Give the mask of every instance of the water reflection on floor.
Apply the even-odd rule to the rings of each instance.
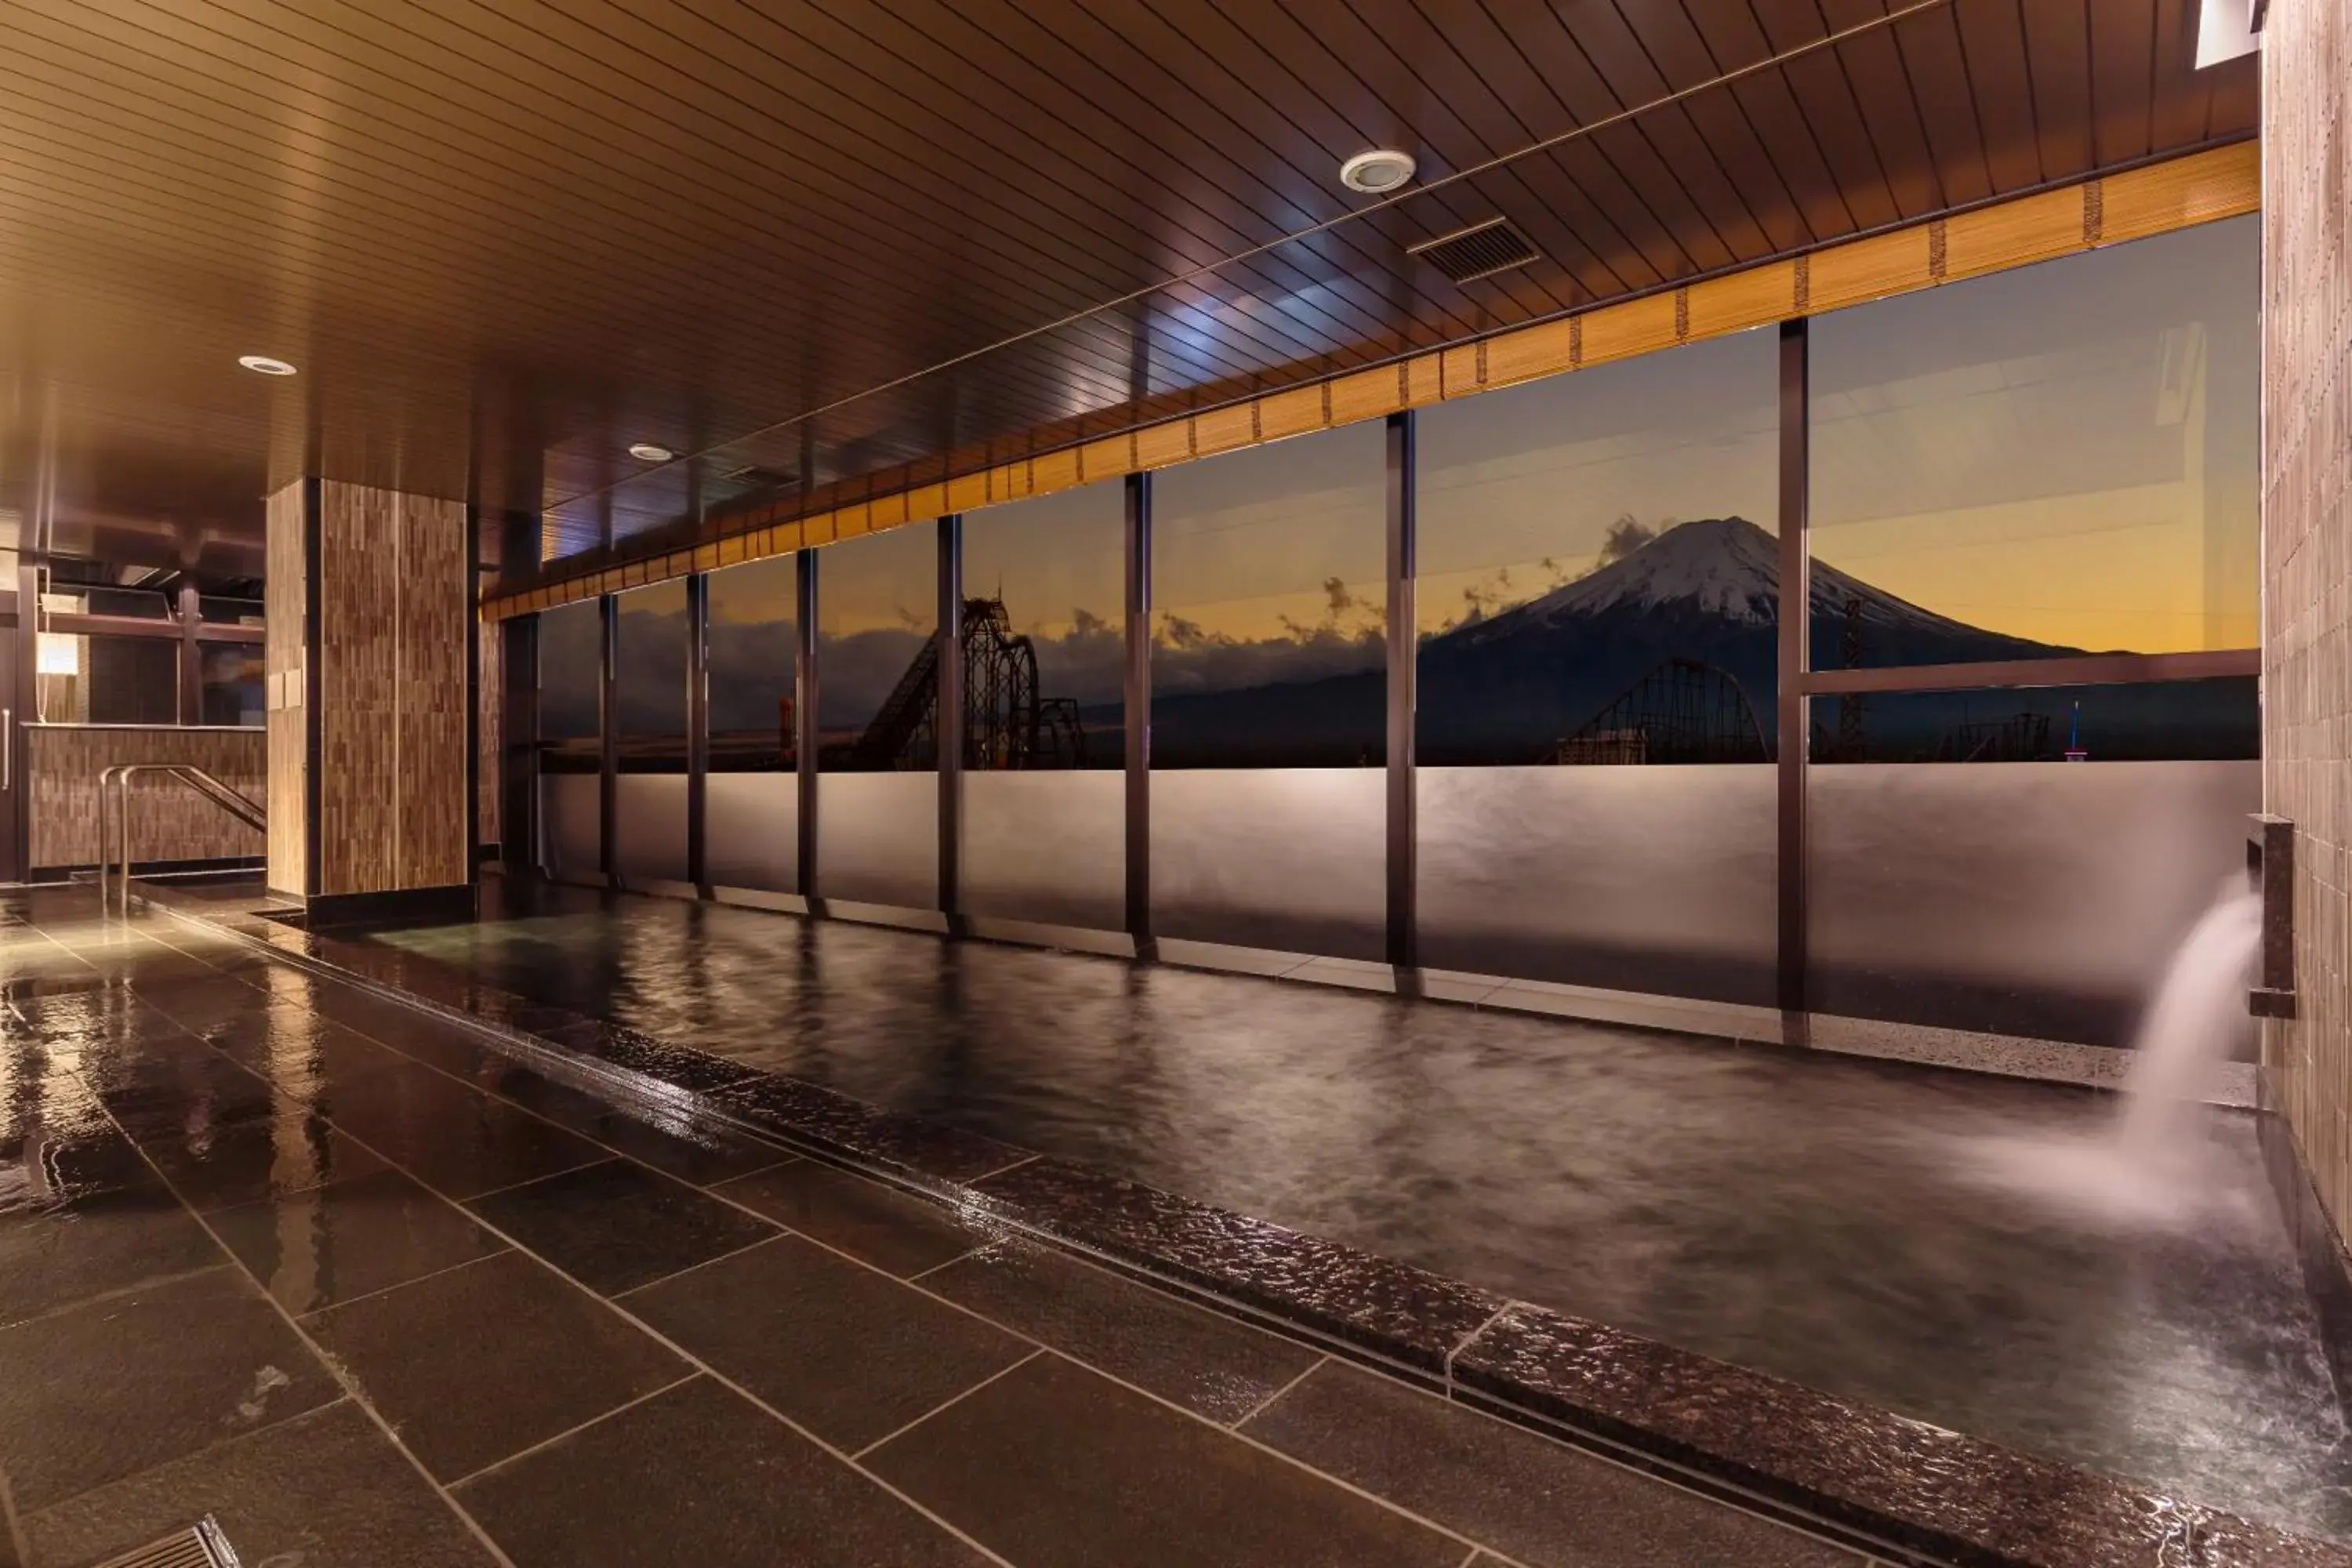
[[[681,1042],[1146,1181],[1942,1425],[2051,1454],[2290,1526],[2352,1538],[2352,1464],[2313,1317],[2263,1175],[2249,1116],[2215,1112],[2186,1203],[2157,1215],[2069,1206],[1989,1176],[2015,1148],[2094,1144],[2114,1104],[2070,1089],[1836,1058],[1813,1058],[1549,1019],[669,900],[543,889],[514,894],[481,923],[380,934],[499,984]]]

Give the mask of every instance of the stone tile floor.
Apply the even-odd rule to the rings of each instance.
[[[340,1565],[928,1564],[1613,1568],[1689,1563],[1853,1567],[1846,1551],[1239,1323],[833,1167],[650,1107],[614,1107],[532,1074],[463,1029],[156,917],[110,921],[84,891],[37,889],[0,897],[0,1568],[76,1568],[215,1512],[246,1562]]]

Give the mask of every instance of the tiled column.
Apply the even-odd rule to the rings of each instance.
[[[2266,809],[2295,823],[2295,956],[2298,1017],[2264,1025],[2265,1096],[2285,1121],[2338,1237],[2352,1224],[2352,494],[2347,491],[2352,463],[2352,0],[2273,0],[2263,32],[2264,387],[2263,741]]]
[[[469,657],[474,634],[468,517],[463,503],[312,479],[285,488],[269,500],[268,603],[269,881],[272,890],[304,900],[314,921],[471,910],[474,860],[468,832],[477,760],[470,741]]]

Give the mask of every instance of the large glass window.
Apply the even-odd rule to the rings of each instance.
[[[977,770],[1117,769],[1123,765],[1124,486],[1114,481],[973,513],[965,519],[962,564],[969,721],[967,767]]]
[[[40,718],[50,723],[170,725],[178,723],[179,645],[176,638],[45,632],[38,637],[37,673]]]
[[[938,900],[938,778],[936,767],[938,531],[918,523],[826,548],[817,556],[820,805],[817,889],[824,898],[912,909],[935,909]]]
[[[2105,653],[2173,653],[2253,647],[2259,640],[2258,219],[2242,217],[1832,313],[1811,323],[1813,658],[1822,670],[2036,659]],[[2244,816],[2261,804],[2259,696],[2252,678],[1825,694],[1811,701],[1808,941],[1812,1005],[1832,1012],[2110,1045],[2126,1044],[2168,955],[2227,879],[2242,877]]]
[[[588,876],[600,872],[602,857],[600,800],[603,636],[601,602],[593,600],[547,610],[538,616],[536,632],[544,864],[556,876]]]
[[[1156,476],[1153,528],[1152,762],[1155,768],[1377,766],[1385,757],[1385,437],[1376,421],[1173,468]]]
[[[1123,919],[1124,860],[1124,484],[1113,481],[970,514],[962,524],[968,738],[963,809],[963,891],[966,909],[972,914],[1063,925],[1115,928]]]
[[[1748,1002],[1769,1001],[1777,940],[1773,756],[1779,598],[1777,338],[1754,331],[1423,410],[1418,424],[1418,900],[1423,961],[1435,967]]]
[[[1161,935],[1354,958],[1379,958],[1384,933],[1386,468],[1384,429],[1375,421],[1171,468],[1153,480],[1152,920]]]
[[[261,726],[266,722],[266,685],[262,644],[257,643],[201,645],[200,671],[203,710],[200,721],[208,725]]]
[[[796,889],[798,816],[796,719],[797,558],[790,555],[717,571],[707,578],[709,742],[706,798],[706,868],[709,880],[719,886],[783,893]]]
[[[2259,219],[2244,216],[1818,317],[1811,325],[1813,655],[1817,669],[1927,664],[2109,651],[2154,652],[2250,647],[2259,642]]]
[[[911,525],[826,549],[819,562],[819,767],[827,772],[899,771],[933,768],[938,652],[934,642],[939,589],[937,532],[929,526]]]
[[[615,596],[614,707],[617,762],[614,814],[614,867],[625,879],[683,881],[688,875],[687,840],[690,637],[687,584],[679,579],[639,588]]]
[[[1759,331],[1432,407],[1419,415],[1417,754],[1425,764],[1760,762],[1769,750],[1777,689],[1777,340]]]

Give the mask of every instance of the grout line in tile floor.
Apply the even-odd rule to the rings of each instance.
[[[339,1128],[346,1137],[417,1182],[451,1208],[469,1218],[506,1244],[508,1247],[528,1258],[581,1293],[583,1297],[610,1311],[655,1342],[660,1344],[700,1373],[727,1387],[780,1423],[836,1460],[846,1466],[903,1504],[986,1558],[1007,1568],[1017,1568],[1014,1564],[878,1475],[856,1464],[849,1455],[793,1421],[739,1384],[730,1379],[611,1300],[597,1295],[551,1262],[480,1216],[471,1215],[459,1203],[428,1183],[346,1128]],[[433,1479],[413,1455],[403,1445],[402,1452],[443,1498],[445,1501],[465,1520],[477,1535],[486,1542],[490,1540],[487,1533],[448,1492],[447,1489]],[[368,1409],[382,1428],[397,1442],[397,1436],[370,1405]],[[511,1560],[491,1543],[499,1562],[512,1568]],[[318,1354],[320,1349],[304,1335],[305,1342]],[[322,1355],[320,1359],[332,1368],[336,1364]],[[478,1093],[487,1093],[477,1086],[467,1085]],[[364,1406],[368,1403],[362,1397],[361,1402]],[[273,1297],[271,1305],[278,1306]],[[201,1224],[204,1216],[197,1216]]]
[[[1520,1304],[1516,1300],[1507,1300],[1479,1325],[1466,1335],[1447,1352],[1443,1363],[1443,1375],[1449,1392],[1454,1386],[1453,1368],[1455,1358],[1473,1344],[1502,1317]]]
[[[1228,1428],[1237,1430],[1268,1408],[1327,1363],[1331,1359],[1328,1353],[1319,1355],[1306,1368],[1253,1405],[1247,1412],[1225,1425]]]
[[[476,1193],[470,1194],[457,1201],[467,1205],[517,1192],[522,1189],[563,1177],[575,1175],[588,1171],[600,1169],[617,1163],[625,1157],[600,1142],[596,1147],[607,1149],[608,1157],[591,1160]],[[476,1085],[467,1084],[469,1088],[504,1104],[514,1105]],[[528,1108],[516,1105],[515,1109],[528,1110]],[[348,1130],[338,1129],[344,1131],[344,1136],[350,1136]],[[589,1142],[595,1143],[596,1140],[589,1139]]]
[[[1000,1331],[1029,1343],[1042,1351],[1048,1350],[1086,1368],[1088,1372],[1192,1421],[1210,1426],[1213,1429],[1258,1450],[1279,1461],[1371,1502],[1375,1505],[1422,1525],[1439,1533],[1472,1545],[1474,1559],[1479,1550],[1485,1551],[1489,1558],[1507,1568],[1523,1568],[1519,1562],[1491,1546],[1480,1546],[1468,1536],[1344,1479],[1328,1474],[1328,1472],[1318,1469],[1310,1464],[1270,1445],[1267,1445],[1255,1437],[1239,1429],[1239,1424],[1228,1427],[1090,1363],[1080,1359],[1067,1352],[1055,1350],[1055,1348],[1010,1326],[986,1317],[970,1308],[915,1283],[915,1279],[919,1277],[900,1278],[866,1261],[829,1244],[808,1233],[802,1232],[782,1225],[770,1216],[762,1215],[719,1190],[718,1185],[695,1189],[715,1197],[745,1214],[752,1215],[772,1225],[777,1226],[783,1234],[791,1234],[859,1268],[908,1287],[919,1294],[961,1314],[973,1319]],[[1780,1528],[1790,1531],[1792,1533],[1856,1554],[1858,1559],[1867,1558],[1858,1548],[1845,1542],[1829,1539],[1811,1531],[1793,1520],[1765,1512],[1760,1512],[1757,1509],[1744,1507],[1732,1498],[1710,1489],[1699,1489],[1676,1480],[1672,1476],[1612,1458],[1608,1454],[1597,1452],[1584,1443],[1572,1441],[1563,1437],[1550,1436],[1549,1434],[1507,1421],[1476,1407],[1452,1398],[1451,1390],[1453,1387],[1451,1374],[1453,1356],[1465,1348],[1515,1303],[1507,1302],[1470,1335],[1446,1357],[1446,1392],[1409,1384],[1426,1396],[1443,1399],[1447,1405],[1474,1411],[1514,1430],[1527,1432],[1528,1430],[1545,1439],[1572,1449],[1574,1451],[1614,1465],[1617,1468],[1638,1475],[1660,1485],[1665,1485],[1703,1501],[1717,1503],[1779,1526]],[[821,1440],[753,1395],[748,1391],[699,1361],[632,1315],[618,1307],[620,1297],[603,1298],[487,1221],[483,1220],[478,1215],[471,1215],[470,1211],[465,1209],[463,1203],[449,1197],[438,1189],[430,1184],[344,1129],[339,1128],[346,1137],[351,1137],[387,1163],[404,1172],[444,1201],[457,1206],[461,1213],[465,1213],[511,1247],[558,1275],[591,1299],[619,1310],[625,1319],[740,1395],[752,1400],[754,1405],[949,1529],[953,1529],[910,1499],[907,1499],[877,1476],[856,1463],[856,1459]],[[1039,1246],[1042,1249],[1074,1259],[1090,1267],[1096,1267],[1100,1271],[1163,1297],[1171,1297],[1198,1311],[1212,1311],[1213,1316],[1228,1317],[1232,1315],[1213,1312],[1211,1309],[1166,1290],[1156,1289],[1150,1282],[1118,1268],[1104,1267],[1094,1260],[1093,1255],[1085,1252],[1083,1249],[1074,1249],[1058,1239],[1027,1230],[1025,1227],[1003,1226],[1004,1234],[1028,1240],[1032,1245]],[[438,1065],[415,1057],[408,1057],[406,1052],[400,1052],[405,1058],[452,1079],[464,1087],[523,1112],[605,1149],[615,1158],[641,1163],[623,1152],[612,1148],[579,1131],[553,1121],[552,1120],[538,1114],[534,1110],[499,1096],[496,1092],[448,1071]],[[289,963],[283,967],[302,974],[312,983],[314,995],[317,988],[327,986],[366,996],[367,993],[343,983],[340,977],[331,973],[316,973],[302,966]],[[467,1026],[457,1019],[443,1019],[437,1014],[422,1008],[415,1009],[417,1017],[429,1022],[435,1026],[465,1032]],[[1302,1340],[1296,1333],[1286,1333],[1274,1326],[1260,1327],[1258,1323],[1251,1322],[1246,1326],[1258,1327],[1258,1331],[1310,1348],[1316,1348],[1311,1342]],[[398,1051],[398,1047],[364,1032],[354,1026],[343,1026],[388,1048]],[[677,1277],[720,1259],[712,1258],[667,1278]],[[724,1256],[731,1256],[757,1246],[773,1241],[773,1237],[766,1237]],[[873,1180],[874,1178],[846,1166],[836,1166],[861,1180]],[[900,1190],[893,1184],[877,1181],[875,1184],[891,1190]],[[256,985],[254,989],[261,991],[266,997],[276,998],[276,994]],[[1367,1364],[1367,1370],[1371,1372],[1374,1375],[1383,1375],[1377,1367]],[[955,1533],[977,1548],[977,1542],[971,1542],[958,1530]],[[1321,1357],[1322,1362],[1333,1359],[1330,1352],[1325,1352]],[[932,1269],[923,1271],[926,1275],[948,1265],[945,1262]],[[866,1449],[859,1450],[859,1453],[870,1452],[878,1443],[875,1445],[869,1445]],[[305,1003],[301,1005],[316,1015],[317,1010]],[[992,1381],[1004,1373],[992,1373],[990,1379],[984,1381]],[[988,1555],[1002,1563],[1004,1560],[989,1552]],[[1307,1374],[1302,1373],[1292,1381],[1294,1384]],[[632,1287],[632,1292],[624,1292],[623,1296],[646,1287]],[[973,1252],[985,1250],[985,1245],[972,1249]],[[392,1002],[394,1006],[404,1005],[396,999]],[[331,1123],[334,1123],[331,1113],[325,1118]],[[1245,1421],[1259,1412],[1253,1411],[1251,1416],[1245,1416],[1243,1419]],[[572,1170],[590,1168],[586,1166],[572,1167]],[[971,1252],[961,1255],[961,1258],[971,1256]],[[804,1159],[810,1156],[795,1155],[795,1159]],[[386,987],[397,994],[398,987]],[[919,1199],[922,1194],[909,1191]],[[564,1174],[570,1172],[559,1172],[551,1174]],[[957,1259],[950,1259],[949,1263],[960,1261],[961,1258]],[[517,1064],[529,1068],[527,1063]],[[1273,1401],[1270,1399],[1265,1402],[1269,1405]],[[659,1281],[649,1281],[648,1284],[658,1283]],[[820,1160],[820,1163],[832,1163]],[[740,1180],[742,1178],[730,1178],[732,1180]],[[209,1041],[205,1041],[206,1045],[210,1045]],[[965,1393],[970,1393],[971,1390],[966,1390]],[[320,1016],[324,1016],[323,1014],[319,1014]]]
[[[469,1483],[493,1474],[706,1375],[700,1371],[691,1371],[648,1392],[627,1400],[555,1434],[480,1467],[446,1483],[452,1493]]]
[[[403,1166],[346,1128],[338,1128],[343,1134],[395,1167],[401,1169],[460,1212],[464,1213],[520,1253],[551,1270],[592,1300],[600,1302],[621,1316],[627,1321],[730,1388],[750,1399],[761,1408],[844,1462],[850,1465],[870,1479],[890,1490],[892,1494],[956,1534],[979,1550],[987,1551],[981,1544],[899,1491],[877,1475],[856,1463],[855,1457],[825,1442],[756,1397],[750,1392],[655,1330],[651,1326],[626,1310],[618,1299],[600,1297],[515,1237],[505,1233],[481,1216],[473,1215],[459,1203]],[[1183,1406],[1116,1375],[1102,1368],[1072,1357],[1066,1357],[1085,1367],[1091,1373],[1179,1415],[1185,1419],[1205,1426],[1225,1436],[1243,1443],[1288,1466],[1372,1503],[1379,1508],[1412,1521],[1445,1537],[1472,1544],[1469,1538],[1452,1529],[1402,1507],[1390,1500],[1380,1497],[1354,1484],[1318,1469],[1295,1457],[1263,1443],[1249,1436],[1222,1426]],[[931,1300],[1035,1347],[1041,1351],[1052,1349],[1034,1337],[990,1319],[960,1303],[918,1286],[914,1286],[860,1258],[855,1257],[817,1238],[784,1226],[783,1230],[859,1268],[877,1275],[896,1284],[903,1285]],[[709,1189],[700,1189],[730,1205],[773,1225],[777,1222]],[[476,1092],[493,1098],[488,1091],[461,1079],[455,1079]],[[1001,1563],[1006,1561],[991,1551],[987,1555]],[[537,1115],[526,1107],[516,1107],[529,1114]],[[425,1063],[437,1072],[443,1070],[430,1063]],[[330,1112],[326,1118],[332,1125],[334,1119]],[[762,1245],[774,1238],[764,1238],[762,1242],[751,1245]],[[455,1079],[455,1075],[444,1072],[444,1076]],[[617,1157],[627,1158],[614,1151]]]
[[[1223,1426],[1180,1405],[1174,1403],[1148,1389],[1141,1387],[1102,1368],[1083,1361],[1064,1352],[1055,1352],[1076,1362],[1094,1373],[1131,1392],[1174,1411],[1178,1414],[1190,1419],[1202,1422],[1241,1441],[1286,1464],[1302,1470],[1323,1480],[1364,1498],[1383,1509],[1412,1520],[1426,1527],[1455,1539],[1468,1541],[1468,1537],[1461,1535],[1458,1531],[1439,1524],[1388,1499],[1382,1498],[1339,1478],[1328,1474],[1277,1448],[1273,1447],[1261,1442],[1253,1436],[1239,1430],[1239,1422],[1231,1426]],[[878,1267],[833,1246],[818,1237],[801,1231],[795,1230],[736,1201],[731,1195],[721,1193],[717,1188],[727,1184],[720,1184],[716,1186],[698,1189],[719,1198],[742,1212],[778,1226],[782,1233],[792,1235],[859,1268],[878,1274],[898,1283],[908,1285],[918,1289],[919,1293],[962,1315],[970,1317],[1001,1331],[1027,1342],[1037,1345],[1042,1349],[1052,1349],[1031,1336],[1009,1326],[996,1321],[960,1303],[929,1289],[915,1285],[915,1280],[922,1276],[913,1276],[903,1279],[890,1274]],[[1583,1444],[1571,1442],[1560,1437],[1551,1436],[1548,1433],[1537,1432],[1538,1436],[1546,1436],[1551,1441],[1558,1442],[1580,1453],[1601,1458],[1606,1462],[1612,1463],[1619,1468],[1641,1475],[1653,1481],[1674,1488],[1677,1490],[1688,1493],[1703,1500],[1722,1502],[1724,1506],[1732,1507],[1739,1511],[1748,1513],[1785,1529],[1789,1529],[1812,1539],[1819,1540],[1822,1538],[1814,1535],[1785,1518],[1779,1518],[1767,1514],[1761,1514],[1751,1509],[1741,1508],[1738,1503],[1720,1498],[1709,1491],[1696,1491],[1669,1476],[1610,1458],[1606,1454],[1596,1454]],[[1055,1252],[1064,1256],[1075,1256],[1076,1260],[1088,1266],[1097,1268],[1097,1271],[1108,1274],[1111,1278],[1131,1283],[1141,1289],[1151,1290],[1161,1296],[1169,1296],[1171,1292],[1157,1289],[1148,1279],[1139,1279],[1121,1269],[1108,1266],[1108,1259],[1097,1259],[1095,1255],[1078,1248],[1075,1252],[1067,1245],[1051,1237],[1022,1228],[1008,1226],[1004,1228],[1006,1234],[1018,1237],[1042,1247],[1050,1252]],[[441,1068],[436,1064],[428,1062],[422,1062],[421,1058],[407,1058],[443,1073],[443,1076],[451,1078],[475,1091],[523,1110],[527,1114],[537,1116],[537,1112],[514,1101],[505,1100],[495,1092]],[[1450,1352],[1447,1361],[1448,1392],[1442,1393],[1423,1388],[1416,1390],[1429,1396],[1444,1399],[1450,1405],[1459,1403],[1452,1399],[1450,1393],[1451,1384],[1450,1374],[1452,1353],[1458,1353],[1459,1350],[1470,1342],[1505,1311],[1508,1310],[1510,1302],[1502,1307],[1487,1321],[1463,1342],[1463,1346],[1457,1346],[1455,1352]],[[328,986],[362,995],[369,994],[357,988],[343,984],[339,977],[331,973],[316,973],[297,965],[289,965],[298,973],[302,973],[313,983],[314,986]],[[1311,1342],[1301,1341],[1296,1334],[1283,1332],[1279,1325],[1270,1321],[1255,1321],[1249,1320],[1242,1320],[1247,1326],[1257,1328],[1259,1331],[1269,1333],[1275,1337],[1286,1339],[1295,1343],[1307,1344],[1308,1348],[1314,1348]],[[466,1029],[466,1025],[454,1019],[443,1019],[434,1013],[417,1008],[418,1016],[429,1020],[438,1026],[462,1031]],[[1485,1548],[1489,1557],[1509,1568],[1516,1568],[1516,1560],[1507,1557],[1497,1550],[1493,1548]],[[987,1243],[980,1247],[976,1247],[954,1259],[950,1259],[930,1269],[922,1272],[926,1275],[936,1272],[950,1264],[985,1249]],[[365,1037],[375,1040],[388,1048],[398,1050],[398,1047],[373,1036],[370,1036],[354,1026],[341,1026],[352,1028],[354,1033],[360,1033]],[[923,1201],[923,1196],[920,1193],[907,1189],[899,1189],[893,1184],[877,1180],[875,1184],[884,1187],[887,1190],[907,1190],[919,1201]],[[691,1272],[709,1263],[719,1261],[719,1258],[710,1258],[678,1271],[677,1275],[667,1277],[673,1278]],[[1178,1294],[1175,1299],[1196,1310],[1212,1310]],[[845,1166],[835,1166],[861,1180],[875,1180],[864,1173]],[[1484,1411],[1476,1412],[1507,1426],[1512,1426],[1517,1430],[1529,1430],[1523,1426],[1516,1426],[1513,1423],[1504,1422]],[[750,1247],[755,1247],[766,1244],[774,1237],[763,1237],[759,1241],[749,1244],[748,1247],[734,1249],[738,1252],[748,1250]],[[1332,1359],[1330,1352],[1325,1352],[1319,1360],[1327,1361]],[[562,1274],[562,1269],[555,1269],[557,1273],[570,1282],[571,1276]],[[620,1293],[625,1296],[646,1286],[632,1287],[632,1291]],[[804,1160],[812,1157],[804,1155],[793,1155],[794,1160]],[[530,1254],[528,1248],[520,1247],[518,1243],[518,1249],[536,1258],[536,1254]],[[1377,1375],[1381,1374],[1377,1367],[1367,1367]],[[1293,1379],[1294,1384],[1304,1379],[1305,1373],[1301,1373],[1298,1379]],[[554,1268],[543,1259],[536,1259],[550,1268]],[[630,1158],[614,1151],[616,1156],[622,1158]],[[1475,1406],[1462,1405],[1465,1409],[1475,1409]],[[749,1397],[748,1392],[739,1388],[737,1392],[742,1392]],[[586,1138],[586,1133],[576,1133],[575,1135]],[[440,1194],[436,1188],[436,1195],[441,1195],[447,1201],[446,1194]],[[1228,1314],[1219,1314],[1212,1312],[1213,1316],[1228,1316]],[[820,1161],[820,1163],[831,1164],[831,1162]],[[1270,1405],[1273,1399],[1269,1398],[1265,1404]],[[727,1384],[731,1387],[737,1387],[731,1382]],[[485,1227],[493,1229],[494,1234],[502,1234],[495,1231],[495,1227]],[[541,1116],[540,1120],[546,1121],[551,1120]],[[561,1127],[562,1123],[550,1123]],[[742,1179],[730,1177],[730,1181]],[[648,1281],[648,1285],[660,1281]],[[768,1409],[763,1403],[761,1408]],[[393,1005],[402,1005],[395,1000]],[[553,1173],[560,1175],[568,1173]],[[617,1296],[610,1300],[619,1300]],[[1250,1414],[1254,1416],[1257,1412],[1254,1411]],[[402,1052],[403,1057],[406,1057],[406,1052]],[[725,1378],[719,1378],[721,1382],[726,1382]],[[778,1419],[784,1419],[779,1415]],[[801,1430],[795,1426],[794,1430]],[[574,1131],[568,1128],[564,1131]],[[731,1253],[724,1256],[734,1256]],[[596,1142],[593,1138],[589,1142]],[[713,1372],[714,1377],[719,1375]],[[1244,1421],[1251,1417],[1245,1416]],[[579,1169],[587,1167],[573,1167]],[[1008,1165],[1005,1169],[1013,1168]],[[594,1296],[593,1291],[588,1293]]]
[[[699,1261],[646,1280],[603,1299],[616,1300],[691,1275],[705,1268],[733,1259],[742,1254],[771,1244],[793,1234],[764,1215],[757,1215],[772,1227],[770,1233]]]
[[[415,1285],[505,1257],[510,1249],[501,1245],[480,1256],[465,1259],[392,1284],[331,1301],[294,1314],[298,1321],[308,1321],[346,1307],[371,1300],[412,1285]],[[430,1193],[432,1196],[440,1197],[439,1193]]]
[[[312,1338],[300,1321],[287,1310],[255,1273],[227,1246],[207,1217],[187,1207],[185,1199],[134,1138],[130,1140],[141,1157],[213,1242],[232,1263],[345,1394],[361,1409],[430,1489],[504,1568],[517,1568],[510,1558],[472,1515],[462,1508],[400,1438],[398,1433],[348,1376],[341,1363]],[[130,1133],[116,1121],[117,1130],[128,1140]]]
[[[93,1303],[102,1303],[140,1294],[159,1288],[178,1284],[226,1267],[226,1263],[215,1263],[171,1274],[146,1278],[131,1284],[99,1291],[47,1308],[0,1326],[0,1335],[79,1310]]]
[[[31,1561],[28,1544],[15,1501],[13,1485],[4,1470],[0,1470],[0,1521],[5,1522],[7,1543],[16,1563],[30,1568]]]
[[[854,1461],[862,1461],[866,1456],[920,1426],[931,1418],[1042,1356],[1053,1353],[1041,1345],[1013,1363],[961,1391],[889,1432],[855,1451],[850,1457]]]
[[[902,1282],[912,1284],[916,1281],[926,1279],[987,1250],[992,1242],[973,1247],[939,1263],[904,1277]]]

